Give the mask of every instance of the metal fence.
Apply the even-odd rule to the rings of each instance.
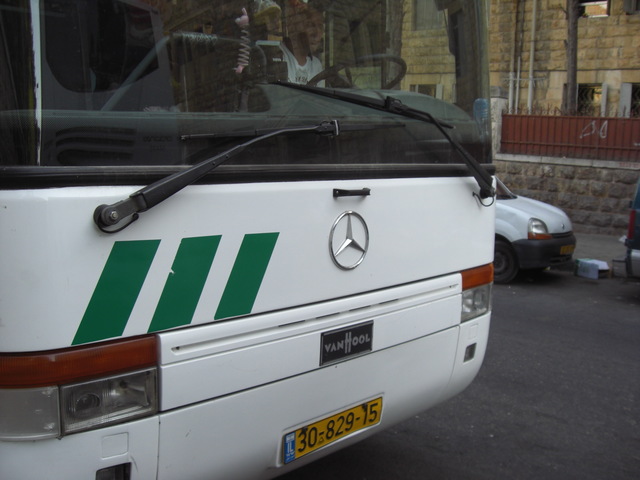
[[[502,114],[501,152],[514,154],[592,159],[631,162],[640,162],[640,118],[593,117],[579,116],[562,116],[527,114]]]

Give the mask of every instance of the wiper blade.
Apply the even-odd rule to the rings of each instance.
[[[452,129],[454,126],[444,122],[421,110],[414,109],[405,105],[399,100],[389,96],[383,99],[371,97],[341,90],[292,83],[278,80],[270,84],[277,85],[335,99],[370,108],[397,114],[407,117],[424,121],[431,123],[437,123],[446,128]],[[391,102],[396,106],[401,105],[404,112],[402,112],[391,109]],[[421,116],[417,117],[412,116],[414,113]]]
[[[139,218],[139,214],[152,208],[202,177],[252,145],[273,137],[293,133],[302,133],[307,132],[321,135],[336,136],[340,134],[340,127],[337,120],[324,121],[317,125],[295,126],[269,131],[192,166],[183,171],[177,172],[153,183],[135,192],[125,199],[110,205],[99,205],[94,212],[94,221],[100,230],[106,233],[115,233],[121,231]]]
[[[340,90],[309,86],[279,81],[272,84],[278,85],[348,102],[370,108],[392,113],[417,120],[433,124],[442,134],[450,144],[460,155],[480,188],[479,198],[483,199],[495,196],[495,190],[492,185],[493,181],[492,177],[464,147],[445,130],[454,127],[441,121],[428,112],[410,107],[402,103],[399,99],[389,96],[383,99],[378,99]]]

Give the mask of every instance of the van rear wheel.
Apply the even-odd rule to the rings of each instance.
[[[514,279],[519,270],[517,257],[515,251],[509,243],[503,240],[495,240],[494,261],[494,283],[508,283]]]

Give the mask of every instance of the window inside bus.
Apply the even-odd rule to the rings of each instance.
[[[193,0],[187,3],[158,0],[6,0],[0,7],[0,72],[3,88],[0,92],[0,166],[119,167],[191,165],[268,131],[338,120],[342,135],[295,134],[278,136],[257,143],[225,164],[225,169],[241,171],[266,165],[301,169],[313,165],[329,170],[349,165],[364,168],[462,163],[458,154],[432,123],[411,119],[339,98],[319,95],[317,90],[348,92],[377,101],[392,97],[409,107],[430,113],[480,162],[489,162],[488,89],[484,42],[486,32],[479,30],[481,9],[474,0],[385,1],[381,0]],[[419,30],[405,11],[425,2],[417,13],[434,10],[442,20]],[[415,85],[438,85],[437,89],[420,89]],[[288,83],[313,88],[295,90]]]

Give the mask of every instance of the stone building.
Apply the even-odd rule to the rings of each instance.
[[[507,99],[510,111],[542,110],[547,111],[560,110],[567,78],[567,57],[566,53],[567,33],[566,0],[490,0],[489,23],[489,49],[490,81],[494,94]],[[581,114],[612,115],[628,115],[633,112],[640,114],[640,0],[606,0],[590,1],[578,0],[582,12],[578,24],[578,100]],[[451,98],[451,85],[455,84],[454,61],[442,31],[450,21],[439,7],[447,6],[451,12],[465,4],[460,0],[404,0],[402,55],[412,66],[413,76],[405,79],[403,86],[445,98]],[[429,49],[430,63],[423,66],[422,70],[416,68],[420,61],[413,62],[425,49]],[[442,59],[438,64],[433,58]]]
[[[494,161],[498,174],[515,192],[562,207],[571,216],[576,231],[623,236],[627,228],[629,203],[640,175],[640,163],[623,161],[505,154],[500,151],[501,115],[503,111],[559,114],[567,81],[567,35],[566,0],[489,0],[489,56],[494,145]],[[578,21],[577,58],[578,107],[581,114],[597,116],[640,116],[640,0],[617,0],[591,1],[579,0],[581,15]],[[459,0],[404,0],[402,56],[408,63],[417,64],[421,49],[428,48],[431,56],[430,64],[404,79],[403,88],[450,100],[459,93],[451,90],[455,83],[454,62],[446,42],[442,42],[438,29],[446,28],[448,20],[438,7],[444,4],[453,11],[465,2]]]
[[[567,36],[566,0],[491,0],[490,31],[489,29],[491,85],[497,88],[502,96],[508,99],[507,107],[511,111],[549,110],[560,109],[567,80],[566,44]],[[577,57],[578,111],[582,114],[608,116],[640,114],[640,2],[636,0],[618,0],[590,1],[578,0],[582,16],[578,19]]]
[[[559,114],[567,80],[566,47],[567,37],[566,0],[491,0],[491,16],[489,33],[490,53],[490,72],[494,111],[494,160],[498,174],[517,192],[561,207],[570,215],[577,231],[615,235],[627,233],[628,207],[640,174],[640,163],[610,160],[507,155],[500,152],[500,111],[534,113]],[[640,116],[640,2],[626,0],[580,1],[581,15],[578,21],[577,56],[578,112],[583,115],[606,117]]]

